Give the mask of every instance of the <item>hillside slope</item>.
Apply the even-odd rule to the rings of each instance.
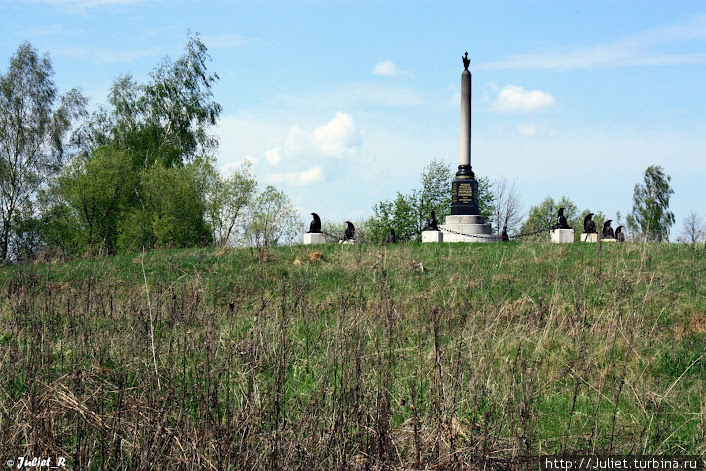
[[[0,268],[0,410],[0,456],[65,455],[74,468],[160,468],[269,469],[276,467],[307,469],[448,466],[471,463],[487,456],[501,462],[518,456],[565,452],[582,452],[706,454],[706,262],[704,249],[673,245],[607,244],[552,245],[536,242],[502,244],[433,244],[285,247],[261,251],[248,249],[163,251],[62,264],[17,266]]]

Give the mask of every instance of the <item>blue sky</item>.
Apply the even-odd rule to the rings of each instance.
[[[369,214],[374,203],[417,186],[421,169],[435,156],[457,166],[461,53],[470,51],[473,92],[472,165],[477,175],[515,180],[526,210],[547,196],[568,196],[582,208],[599,210],[611,217],[631,210],[633,188],[648,165],[661,164],[672,177],[676,235],[690,209],[705,217],[706,145],[706,5],[702,2],[413,2],[233,2],[126,0],[0,0],[0,71],[21,41],[28,40],[51,55],[60,89],[80,87],[95,105],[103,102],[114,77],[127,72],[142,80],[164,55],[180,56],[188,29],[200,33],[213,58],[210,68],[221,76],[214,96],[223,106],[222,120],[215,132],[222,138],[217,161],[226,170],[250,158],[260,180],[284,188],[304,214],[314,210],[329,219],[357,218]]]

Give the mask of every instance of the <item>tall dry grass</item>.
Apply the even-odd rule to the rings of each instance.
[[[310,256],[308,247],[265,250],[159,252],[139,257],[82,261],[71,264],[5,268],[0,275],[0,458],[19,456],[66,456],[72,469],[458,469],[486,465],[501,467],[538,454],[592,452],[706,454],[706,398],[704,253],[683,247],[644,245],[558,247],[537,243],[484,246],[429,245],[322,247],[322,256]]]

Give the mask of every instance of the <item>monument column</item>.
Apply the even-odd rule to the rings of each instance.
[[[459,171],[466,168],[470,171],[471,165],[471,96],[472,76],[466,65],[461,77],[460,132]],[[464,66],[467,60],[467,52],[464,58]]]
[[[464,66],[461,79],[461,100],[459,164],[455,179],[452,183],[452,194],[451,215],[479,215],[478,202],[478,185],[471,167],[471,74],[468,68],[470,62],[467,51],[462,58]],[[476,218],[473,222],[482,223],[482,218]]]
[[[450,214],[446,217],[444,225],[438,226],[439,230],[429,229],[422,231],[422,242],[493,242],[502,240],[501,236],[493,235],[491,226],[486,224],[479,211],[478,190],[478,185],[471,167],[471,74],[468,69],[470,62],[467,51],[462,58],[464,66],[461,79],[461,106],[459,163],[458,170],[452,182],[452,189]]]

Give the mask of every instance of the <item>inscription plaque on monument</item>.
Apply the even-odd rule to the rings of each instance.
[[[452,181],[451,210],[451,214],[478,214],[478,186],[477,181],[473,178],[466,178],[462,179],[458,178]]]

